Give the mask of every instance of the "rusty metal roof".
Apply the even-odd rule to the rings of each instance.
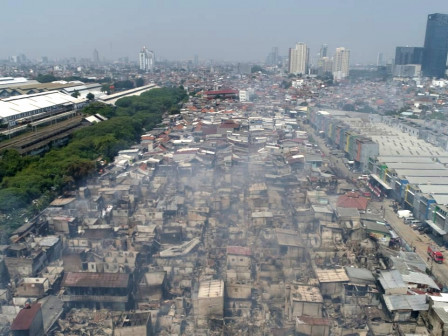
[[[90,287],[113,288],[127,288],[129,283],[129,275],[121,273],[104,273],[82,272],[68,272],[64,277],[62,283],[62,287]]]
[[[249,247],[235,246],[228,246],[227,249],[227,254],[240,255],[250,256],[251,255],[251,251]]]
[[[41,304],[37,303],[36,304],[23,308],[17,315],[15,319],[14,319],[10,329],[13,330],[29,330],[36,315],[40,310],[41,308]]]

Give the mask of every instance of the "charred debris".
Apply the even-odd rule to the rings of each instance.
[[[425,273],[425,263],[416,253],[400,251],[387,240],[377,239],[378,235],[389,236],[391,231],[371,224],[382,217],[362,214],[370,200],[356,190],[356,184],[336,175],[329,162],[302,127],[305,112],[291,111],[271,96],[253,103],[206,98],[192,98],[178,115],[166,117],[163,126],[143,135],[139,146],[120,152],[113,165],[106,167],[103,174],[92,179],[70,197],[58,198],[41,214],[18,229],[10,239],[10,245],[0,246],[0,325],[14,335],[33,330],[34,335],[269,335],[429,335],[428,325],[443,325],[436,312],[440,289],[436,282]]]

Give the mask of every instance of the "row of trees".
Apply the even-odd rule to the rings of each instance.
[[[12,218],[18,209],[26,209],[30,212],[40,210],[46,206],[56,195],[79,186],[86,178],[97,170],[97,163],[99,158],[111,162],[119,150],[127,148],[139,140],[142,133],[161,122],[162,116],[165,112],[174,113],[179,111],[179,103],[186,99],[187,95],[182,88],[163,88],[149,91],[144,93],[140,96],[128,97],[117,100],[116,107],[96,102],[91,104],[82,111],[86,114],[94,114],[99,113],[109,118],[108,120],[77,131],[73,135],[67,146],[49,151],[43,157],[21,157],[15,150],[8,150],[3,153],[0,162],[0,216]],[[11,229],[11,221],[3,221],[9,225],[0,229]]]

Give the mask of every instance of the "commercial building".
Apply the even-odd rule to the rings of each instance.
[[[343,47],[339,47],[341,48],[336,48],[336,51],[334,56],[333,65],[333,75],[335,80],[341,80],[347,77],[349,73],[350,52],[351,51]]]
[[[75,98],[70,95],[55,91],[50,91],[35,94],[16,96],[0,100],[0,124],[15,123],[21,119],[28,118],[30,121],[38,119],[42,117],[51,116],[67,111],[78,109],[85,105],[87,101],[85,98]]]
[[[423,60],[423,52],[424,48],[422,47],[408,47],[398,46],[400,47],[396,47],[395,58],[395,65],[422,64]]]
[[[440,78],[445,76],[448,50],[447,35],[448,37],[448,14],[435,13],[428,15],[425,39],[422,71],[423,69],[423,75],[427,77],[436,77]]]
[[[421,71],[421,67],[423,60],[423,55],[424,47],[409,47],[396,47],[395,59],[395,63],[393,72],[394,76],[399,77],[415,77],[420,76]]]
[[[139,54],[139,66],[140,70],[147,72],[152,70],[154,66],[155,61],[155,57],[154,52],[149,50],[145,47],[143,47]]]
[[[298,42],[294,48],[290,48],[289,53],[289,73],[296,74],[305,74],[308,72],[309,54],[309,49],[305,43]]]

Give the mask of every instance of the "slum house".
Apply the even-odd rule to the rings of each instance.
[[[96,253],[91,251],[87,252],[86,265],[83,265],[83,269],[88,272],[101,273],[125,273],[132,274],[138,267],[139,257],[139,253],[134,251],[124,251],[106,250],[104,251],[99,251]]]
[[[428,315],[423,315],[423,317],[426,325],[430,327],[431,335],[443,336],[448,334],[448,298],[446,294],[443,293],[439,296],[429,296],[427,301],[429,305]]]
[[[221,280],[206,280],[200,282],[197,297],[194,303],[194,307],[196,323],[198,326],[205,325],[209,319],[222,320],[224,316],[224,282]]]
[[[50,235],[49,236],[41,237],[35,237],[34,240],[42,249],[46,254],[48,263],[59,260],[61,258],[62,254],[63,246],[61,237]]]
[[[34,303],[36,304],[26,306],[19,312],[11,325],[10,330],[14,336],[44,336],[43,320],[41,306],[42,305],[38,303]]]
[[[307,316],[297,316],[296,319],[295,329],[296,335],[301,336],[330,336],[331,320],[326,318],[319,318]]]
[[[318,287],[303,285],[290,284],[286,286],[286,296],[285,294],[286,301],[285,305],[286,313],[290,321],[294,321],[296,317],[304,315],[314,317],[323,317],[323,298],[320,291]]]
[[[367,306],[380,305],[380,294],[376,287],[376,280],[371,271],[365,268],[361,268],[346,266],[345,270],[350,281],[344,285],[343,310],[343,314],[345,318],[358,318],[360,314],[360,307]]]
[[[334,299],[335,298],[342,298],[344,295],[345,286],[350,280],[347,275],[344,268],[325,269],[315,268],[315,273],[318,279],[321,292],[324,298],[327,297]]]
[[[168,290],[168,286],[167,275],[166,271],[154,271],[156,270],[144,273],[138,285],[137,292],[137,300],[139,303],[152,302],[158,302],[164,298]]]
[[[29,244],[21,243],[16,243],[18,244],[13,244],[8,247],[5,252],[5,263],[9,274],[12,279],[18,279],[22,277],[30,277],[35,276],[44,268],[47,263],[47,257],[45,252],[39,247],[32,248],[27,245]]]
[[[172,289],[172,291],[177,291],[181,294],[183,290],[191,290],[192,286],[192,280],[191,276],[198,260],[198,252],[197,250],[201,243],[200,238],[195,238],[180,245],[172,246],[161,250],[158,254],[154,256],[154,264],[159,267],[163,268],[167,272],[167,276]]]
[[[386,295],[404,295],[407,293],[408,289],[399,271],[397,270],[391,270],[389,271],[380,271],[379,275],[378,280],[379,289]]]
[[[298,232],[293,230],[279,229],[275,229],[276,243],[278,249],[277,254],[284,260],[286,259],[291,261],[294,264],[302,260],[303,261],[305,257],[305,247],[302,240],[299,236]]]
[[[150,312],[144,311],[146,312],[127,312],[116,315],[112,317],[113,327],[113,335],[116,336],[150,336],[154,335],[153,330],[152,321],[152,317]]]
[[[428,311],[430,305],[426,303],[426,295],[383,295],[382,298],[385,308],[391,319],[395,322],[401,322],[413,320],[416,320],[421,312]]]
[[[158,242],[158,233],[157,226],[153,224],[148,225],[137,225],[133,227],[132,232],[132,245],[134,249],[139,252],[146,254],[153,250],[154,242],[156,239]]]
[[[361,229],[361,220],[359,211],[355,208],[350,208],[336,207],[335,211],[336,221],[342,229],[343,237],[347,244],[351,245],[355,244],[364,239],[364,235]]]
[[[132,296],[133,282],[131,274],[117,273],[69,272],[65,274],[61,284],[62,290],[62,300],[70,307],[83,307],[93,309],[99,309],[125,310],[133,308],[133,300]]]
[[[227,256],[226,260],[227,268],[226,274],[227,276],[227,281],[238,280],[250,280],[252,272],[252,254],[250,248],[246,247],[236,246],[227,246],[226,250]]]
[[[366,234],[380,245],[389,246],[391,242],[392,234],[388,228],[383,224],[382,224],[375,222],[368,221],[364,221],[364,225]]]
[[[34,301],[45,296],[50,289],[50,285],[48,279],[44,278],[22,278],[18,283],[16,287],[13,300],[15,305],[22,306],[28,301]]]

